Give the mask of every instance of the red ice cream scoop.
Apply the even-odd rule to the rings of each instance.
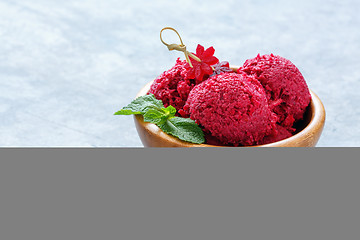
[[[278,124],[279,124],[290,132],[296,131],[293,127],[294,122],[302,119],[305,111],[311,100],[311,96],[307,85],[304,78],[297,67],[289,60],[282,57],[271,54],[269,55],[259,55],[252,59],[248,59],[238,70],[238,72],[244,72],[258,80],[264,88],[270,108],[278,117]]]
[[[188,97],[189,92],[195,86],[195,81],[187,77],[188,71],[185,67],[186,61],[184,60],[182,61],[178,58],[175,65],[170,69],[164,72],[156,78],[150,88],[149,93],[154,94],[155,98],[159,99],[163,101],[165,107],[170,105],[176,108],[177,112],[183,113],[182,109]]]
[[[276,119],[276,115],[270,110],[263,87],[257,80],[245,74],[231,73],[223,73],[214,76],[194,87],[189,94],[184,110],[189,114],[191,119],[195,120],[203,129],[205,133],[209,133],[210,135],[218,140],[220,144],[238,146],[242,145],[246,146],[258,144],[266,135],[272,134],[275,128]]]

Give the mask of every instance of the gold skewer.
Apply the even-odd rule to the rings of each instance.
[[[189,56],[195,60],[199,62],[201,62],[201,59],[200,59],[196,56],[190,52],[189,53],[186,49],[186,46],[184,45],[180,35],[174,28],[170,27],[164,27],[160,32],[160,39],[163,44],[166,45],[169,50],[169,51],[176,50],[183,52],[185,55],[186,61],[189,63],[190,67],[193,67],[189,58]],[[175,32],[178,36],[181,44],[169,44],[165,42],[162,38],[162,32],[165,30],[171,30]]]

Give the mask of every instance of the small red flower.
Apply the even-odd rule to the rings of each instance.
[[[213,70],[211,66],[218,63],[220,61],[213,55],[215,51],[214,47],[209,47],[209,48],[205,50],[204,47],[199,44],[198,45],[196,50],[196,54],[192,53],[195,55],[202,61],[200,62],[199,62],[194,59],[190,57],[189,57],[193,67],[192,69],[188,63],[184,66],[188,69],[188,73],[187,77],[190,79],[195,79],[197,84],[203,81],[204,80],[204,76],[208,76],[212,74]]]

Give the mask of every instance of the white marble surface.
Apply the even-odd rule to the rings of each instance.
[[[132,1],[114,0],[60,1],[38,0],[29,1],[9,0],[0,0],[0,146],[40,146],[141,147],[132,118],[127,116],[113,116],[114,112],[130,102],[140,87],[174,64],[180,52],[169,52],[159,39],[159,32],[162,27],[171,26],[179,30],[188,49],[194,51],[198,42],[208,48],[211,44],[216,50],[215,55],[221,60],[227,60],[234,65],[241,65],[247,58],[251,58],[260,53],[274,53],[289,59],[298,66],[306,79],[310,88],[321,97],[327,112],[326,125],[318,146],[360,146],[360,29],[360,3],[354,0],[334,1],[305,0],[301,1],[267,0],[249,1],[170,1]]]

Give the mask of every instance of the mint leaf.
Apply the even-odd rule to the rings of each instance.
[[[174,107],[170,105],[165,108],[161,100],[157,100],[153,94],[141,96],[134,100],[129,104],[119,111],[115,112],[114,115],[124,115],[141,114],[144,118],[144,122],[148,122],[156,124],[159,128],[163,130],[164,132],[179,138],[179,139],[190,142],[199,144],[205,142],[204,134],[199,126],[192,120],[188,118],[175,117],[176,111]]]
[[[180,139],[189,142],[200,144],[205,142],[204,134],[200,127],[193,120],[189,118],[174,117],[169,119],[163,124],[159,125],[160,129],[169,134],[179,138]]]
[[[162,107],[160,110],[151,108],[150,107],[144,115],[144,120],[145,122],[149,122],[157,124],[157,125],[165,123],[167,119],[174,117],[175,113],[176,113],[176,109],[170,105],[166,108]]]
[[[121,109],[121,110],[114,113],[114,115],[128,115],[137,114],[141,114],[141,112],[139,111],[134,111],[127,109]]]
[[[161,100],[157,100],[153,94],[149,94],[149,95],[140,96],[134,100],[129,104],[119,111],[113,114],[116,115],[122,115],[141,114],[145,114],[146,112],[149,108],[161,110],[159,109],[164,108],[164,106]]]
[[[168,115],[165,111],[161,109],[160,111],[156,109],[150,108],[152,109],[148,109],[148,110],[144,115],[144,122],[148,122],[156,124],[161,124],[165,123],[168,117]],[[164,107],[163,109],[165,109]]]
[[[170,105],[166,108],[162,108],[163,111],[171,118],[175,116],[176,110],[173,106]]]

